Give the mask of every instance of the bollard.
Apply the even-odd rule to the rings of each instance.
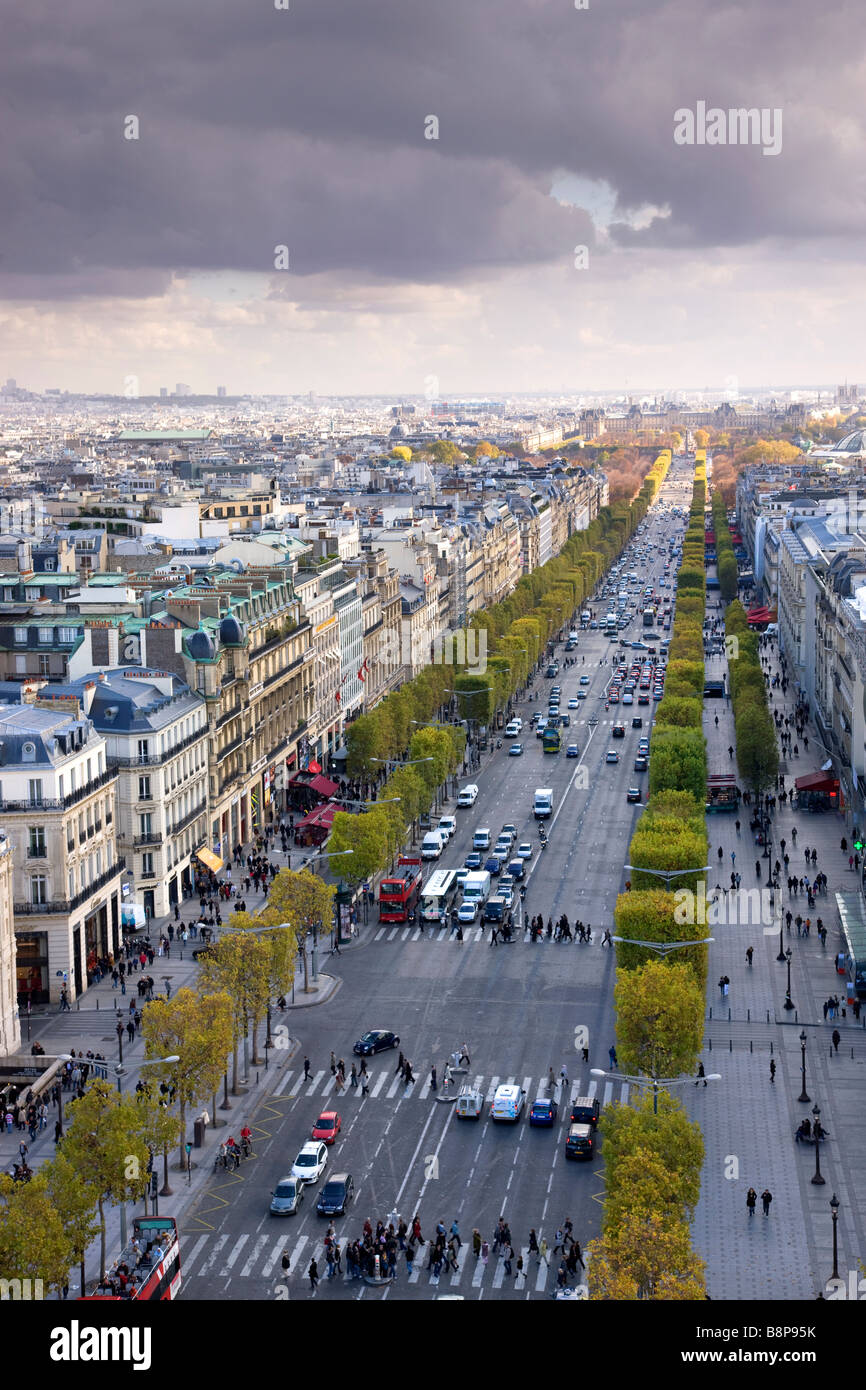
[[[257,1069],[256,1076],[256,1085],[260,1084],[259,1083],[259,1072]]]
[[[707,1043],[707,1047],[710,1052],[712,1051],[712,1039],[709,1039]]]
[[[709,1020],[711,1021],[713,1017],[713,1008],[714,1007],[710,1006],[708,1016]],[[866,1024],[866,1018],[864,1018],[864,1024]]]

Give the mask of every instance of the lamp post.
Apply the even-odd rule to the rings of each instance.
[[[668,1090],[676,1086],[682,1086],[690,1083],[695,1079],[691,1077],[677,1078],[650,1078],[592,1068],[590,1074],[596,1077],[624,1081],[632,1085],[653,1090],[653,1109],[654,1115],[658,1115],[658,1094],[660,1090]],[[721,1074],[714,1073],[702,1078],[708,1082],[722,1079]]]
[[[806,1090],[806,1048],[807,1036],[802,1029],[799,1038],[801,1049],[801,1093],[797,1100],[802,1103],[808,1103],[811,1099]]]
[[[122,1094],[122,1078],[129,1071],[139,1071],[150,1065],[173,1064],[181,1060],[178,1055],[171,1055],[162,1058],[150,1059],[125,1067],[120,1061],[115,1067],[117,1082],[118,1093]],[[127,1241],[127,1225],[126,1202],[120,1202],[121,1249],[125,1249]],[[165,1154],[164,1185],[161,1195],[173,1195],[168,1183],[167,1160],[167,1148]]]
[[[833,1243],[833,1270],[831,1278],[834,1280],[839,1280],[838,1261],[838,1245],[837,1230],[838,1214],[840,1203],[835,1193],[830,1200],[832,1221]]]
[[[791,969],[792,951],[789,947],[786,952],[787,972],[787,979],[786,998],[783,1006],[787,1012],[795,1008],[791,997]]]
[[[820,1140],[816,1135],[815,1139],[816,1165],[815,1173],[810,1180],[813,1185],[825,1185],[825,1180],[820,1171]],[[816,1103],[812,1110],[813,1120],[813,1134],[819,1125],[820,1117],[820,1110]]]
[[[781,910],[781,901],[780,899],[779,910],[779,951],[776,958],[779,963],[784,963],[786,959],[785,952],[783,930],[783,916]]]
[[[625,863],[624,868],[630,872],[646,873],[665,880],[666,889],[670,890],[670,880],[675,877],[711,871],[711,866],[707,865],[677,870],[655,870],[641,866],[636,866]]]
[[[715,939],[711,937],[689,941],[673,942],[658,942],[636,939],[613,935],[611,939],[613,943],[637,946],[657,952],[660,956],[664,956],[673,951],[695,946],[714,943]]]

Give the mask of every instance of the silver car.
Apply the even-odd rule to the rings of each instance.
[[[273,1192],[269,1210],[271,1215],[284,1216],[296,1214],[303,1199],[303,1185],[294,1176],[290,1175],[280,1180]]]

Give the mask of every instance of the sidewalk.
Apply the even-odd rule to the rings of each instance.
[[[855,1196],[866,1180],[866,1150],[863,1143],[862,1086],[866,1076],[866,1035],[848,1012],[848,1018],[824,1021],[822,1004],[831,994],[842,996],[844,983],[834,970],[840,923],[833,893],[839,888],[853,889],[857,881],[838,845],[846,827],[839,814],[795,811],[778,803],[771,825],[771,859],[765,859],[749,828],[753,807],[740,807],[741,834],[737,836],[733,814],[707,816],[710,870],[707,888],[730,886],[733,850],[743,889],[768,886],[767,870],[782,853],[779,840],[786,839],[791,873],[805,874],[805,846],[818,849],[818,863],[807,871],[811,880],[819,870],[828,874],[827,894],[817,895],[815,909],[808,909],[805,894],[789,897],[783,865],[780,892],[782,911],[812,917],[812,936],[798,938],[795,925],[784,932],[784,947],[791,950],[791,998],[796,1008],[785,1011],[787,964],[779,963],[779,927],[734,910],[729,894],[727,919],[709,929],[708,1017],[703,1058],[707,1073],[719,1071],[723,1079],[705,1089],[686,1088],[688,1110],[702,1125],[706,1147],[701,1196],[694,1223],[695,1246],[708,1263],[707,1287],[712,1298],[784,1301],[815,1298],[832,1271],[832,1230],[829,1200],[834,1191],[842,1203],[839,1216],[839,1272],[853,1268],[863,1247],[864,1221]],[[738,771],[727,750],[735,742],[733,713],[728,701],[706,700],[703,710],[710,772]],[[794,1144],[793,1131],[816,1102],[830,1138],[819,1154],[826,1185],[813,1185],[815,1147]],[[786,785],[815,766],[821,743],[809,727],[810,753],[779,763]],[[745,1198],[748,1187],[770,1190],[774,1198],[769,1218],[747,1216]],[[811,1103],[801,1103],[800,1030],[806,1033],[806,1088]],[[792,714],[794,700],[778,687],[770,707]],[[713,656],[706,661],[707,677],[722,677],[727,658]],[[820,915],[829,932],[823,949],[813,926]],[[833,1027],[843,1035],[839,1055],[830,1057]],[[723,998],[717,983],[722,974],[730,978],[729,994]],[[770,1057],[777,1063],[775,1082],[770,1082]],[[745,951],[754,949],[753,967],[748,967]],[[797,827],[797,845],[792,847],[792,826]]]

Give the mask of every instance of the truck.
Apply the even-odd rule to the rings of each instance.
[[[420,895],[422,880],[422,860],[417,857],[399,856],[396,875],[381,880],[379,892],[379,922],[399,923],[407,921],[416,908]]]
[[[538,820],[549,818],[552,813],[552,804],[553,792],[552,788],[538,788],[535,792],[533,811],[535,819]]]
[[[463,901],[476,901],[481,908],[490,894],[491,877],[490,872],[485,870],[468,873],[463,883]]]

